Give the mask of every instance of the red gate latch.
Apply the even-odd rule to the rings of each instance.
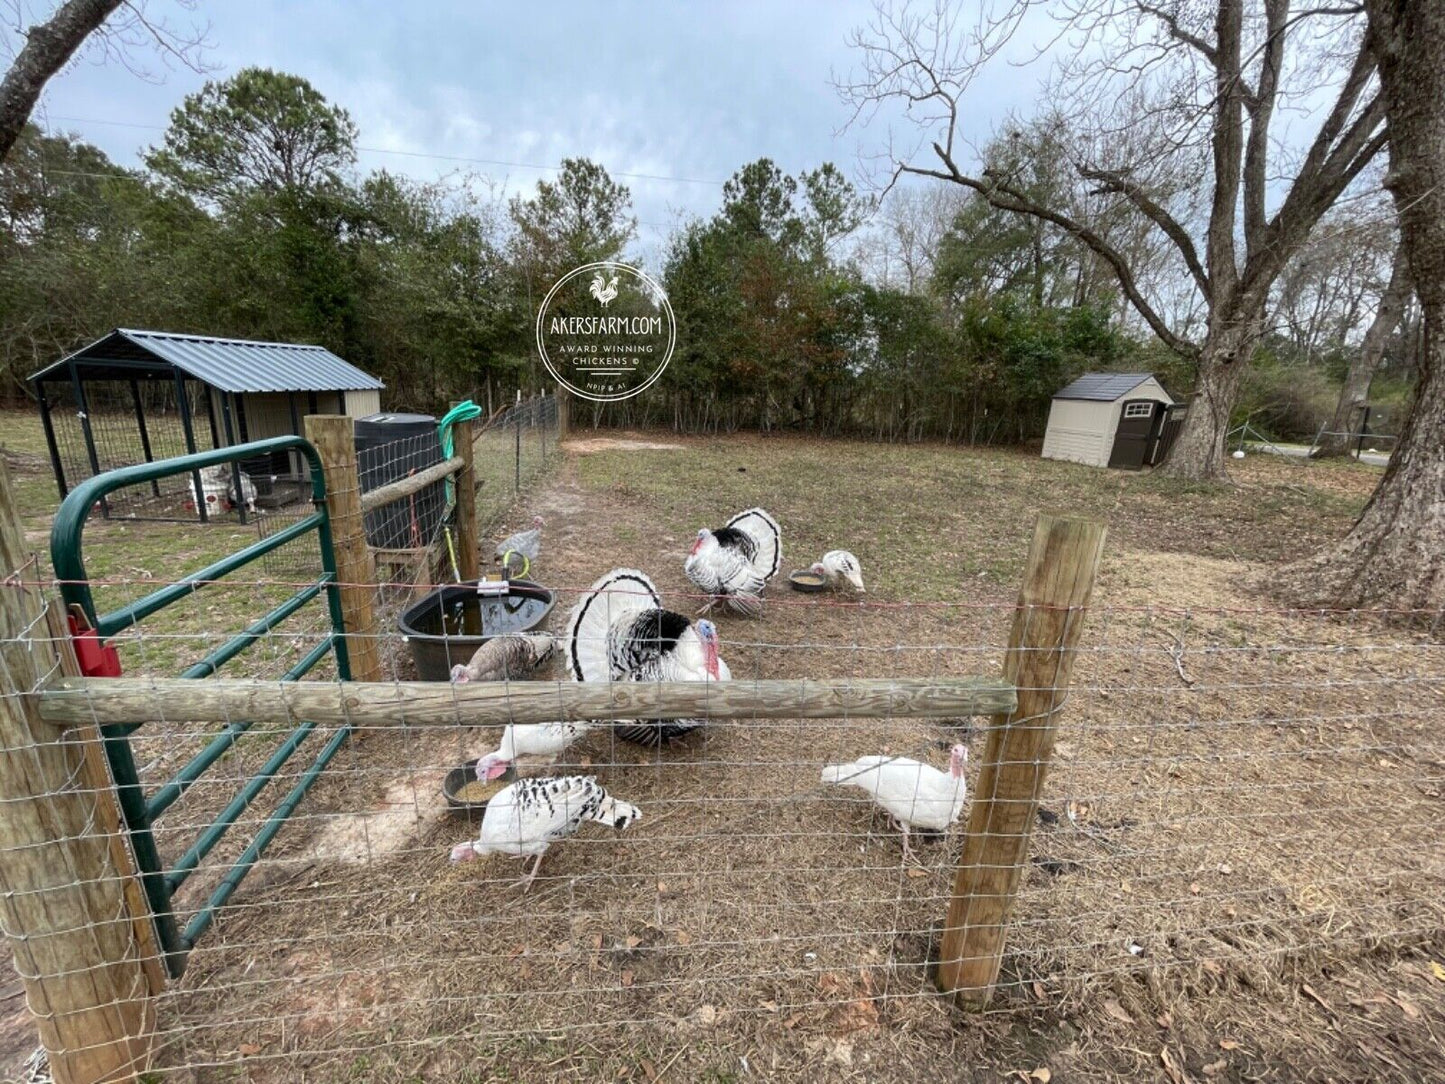
[[[91,626],[83,608],[80,604],[73,604],[68,608],[67,618],[73,645],[82,674],[89,677],[120,677],[122,672],[119,656],[115,647],[102,642],[96,629]]]

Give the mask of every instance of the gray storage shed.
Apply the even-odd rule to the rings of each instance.
[[[1161,462],[1177,429],[1183,413],[1152,373],[1090,373],[1076,379],[1053,396],[1042,453],[1045,458],[1067,460],[1100,467],[1112,466],[1134,468]]]

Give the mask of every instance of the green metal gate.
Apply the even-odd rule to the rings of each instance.
[[[315,448],[301,437],[286,436],[120,469],[89,478],[69,493],[58,511],[51,533],[51,559],[67,608],[79,605],[102,641],[290,542],[315,531],[320,549],[321,576],[179,675],[200,680],[212,674],[324,592],[332,631],[280,678],[284,681],[297,681],[333,651],[340,679],[351,680],[322,466]],[[303,519],[202,569],[109,613],[97,614],[82,554],[82,533],[93,508],[114,490],[208,467],[294,448],[309,462],[314,511]],[[184,929],[178,927],[171,898],[314,729],[315,723],[302,722],[169,869],[162,864],[152,829],[155,823],[252,725],[241,720],[228,725],[166,783],[148,796],[141,785],[128,736],[140,725],[106,725],[100,728],[117,795],[170,976],[182,974],[189,950],[208,927],[351,732],[346,726],[334,735],[280,803]]]

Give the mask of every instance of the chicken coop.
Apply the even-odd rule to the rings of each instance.
[[[60,498],[81,481],[109,470],[278,436],[301,435],[304,415],[322,413],[363,417],[379,411],[382,382],[320,346],[130,329],[117,329],[31,375]],[[304,501],[308,483],[306,463],[291,449],[268,457],[246,460],[223,477],[176,476],[111,493],[98,509],[101,516],[159,520],[207,520],[229,506],[244,520],[249,512]]]

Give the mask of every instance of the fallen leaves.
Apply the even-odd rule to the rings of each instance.
[[[1134,1023],[1133,1017],[1128,1013],[1116,999],[1107,999],[1104,1003],[1104,1010],[1106,1015],[1123,1024],[1130,1025]]]
[[[1328,1012],[1333,1012],[1332,1008],[1324,998],[1308,984],[1302,984],[1301,988],[1301,992],[1306,996],[1313,1000]]]
[[[631,970],[623,970],[620,975],[620,980],[622,987],[629,988],[633,986],[635,979],[635,973]]]
[[[1430,969],[1433,976],[1437,981],[1445,982],[1445,965],[1442,965],[1440,962],[1432,960],[1430,963]]]
[[[1160,1060],[1166,1073],[1174,1084],[1186,1084],[1187,1079],[1181,1066],[1168,1048],[1164,1047],[1160,1051]]]

